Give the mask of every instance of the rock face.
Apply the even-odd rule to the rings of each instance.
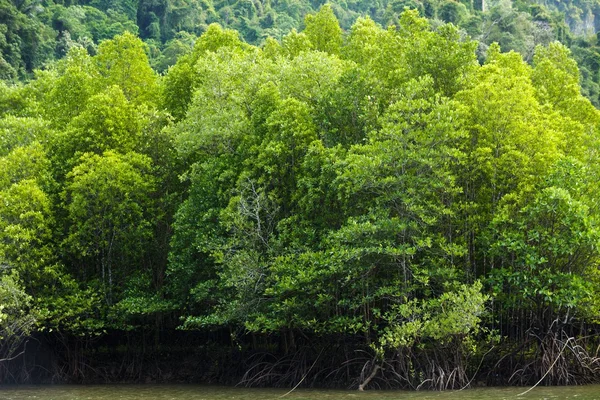
[[[567,14],[565,19],[570,29],[575,35],[580,36],[590,36],[596,34],[596,33],[600,27],[600,16],[596,16],[592,10],[588,9],[587,11],[580,13]]]
[[[576,36],[589,36],[594,35],[600,31],[600,0],[593,0],[589,1],[581,0],[535,0],[541,5],[547,7],[548,11],[557,11],[565,15],[565,22],[569,27],[570,31]],[[503,0],[472,0],[473,7],[484,12],[489,11],[500,4]],[[509,7],[514,7],[514,0],[508,0]]]
[[[568,1],[552,0],[539,0],[539,2],[547,7],[551,10],[557,10],[565,15],[565,21],[574,35],[581,36],[590,36],[596,34],[600,29],[600,1],[596,0],[591,1],[573,0]]]

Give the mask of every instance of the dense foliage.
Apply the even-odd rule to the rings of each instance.
[[[2,0],[0,4],[0,78],[14,81],[31,77],[32,72],[65,55],[73,46],[83,46],[93,55],[101,41],[127,31],[138,35],[144,40],[151,65],[162,73],[180,57],[191,52],[197,36],[205,32],[211,23],[219,23],[225,27],[237,30],[248,44],[262,45],[270,37],[280,40],[292,30],[305,29],[304,16],[317,11],[324,1],[308,0],[230,0],[136,0]],[[330,4],[343,29],[349,30],[358,17],[369,17],[384,27],[399,22],[400,14],[405,8],[416,9],[436,26],[446,22],[453,23],[479,43],[478,56],[482,62],[490,44],[498,41],[504,51],[516,50],[530,63],[536,46],[558,40],[571,49],[574,57],[579,63],[584,93],[596,106],[600,106],[600,56],[596,33],[600,28],[600,2],[596,0],[539,1],[527,0],[383,0],[374,1],[354,0],[350,1],[334,1]]]
[[[474,375],[491,383],[534,383],[543,376],[548,384],[598,380],[599,362],[591,350],[599,311],[600,209],[596,193],[600,184],[600,113],[580,91],[580,71],[569,50],[557,41],[535,48],[529,65],[518,52],[501,53],[497,43],[490,46],[481,65],[477,42],[467,39],[454,24],[432,23],[407,10],[386,30],[369,18],[359,18],[345,34],[330,5],[304,18],[304,30],[266,39],[260,48],[244,42],[236,32],[212,23],[196,41],[194,47],[161,77],[152,70],[142,40],[130,33],[122,33],[90,50],[74,44],[62,60],[37,73],[29,83],[0,86],[0,339],[26,336],[33,330],[84,341],[113,333],[186,330],[229,332],[231,351],[273,355],[275,362],[249,358],[244,383],[293,385],[311,373],[308,383],[453,388],[469,385]],[[60,372],[62,379],[84,380],[84,364],[74,350]]]

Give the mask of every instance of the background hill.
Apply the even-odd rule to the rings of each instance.
[[[0,78],[11,81],[20,80],[29,77],[34,69],[43,68],[45,64],[61,58],[76,43],[82,44],[93,56],[99,42],[126,31],[138,34],[148,46],[147,50],[153,68],[162,73],[181,55],[191,51],[196,38],[215,22],[238,31],[248,43],[260,45],[269,36],[279,39],[293,29],[302,30],[305,15],[316,11],[325,1],[317,0],[102,0],[0,0]],[[436,26],[443,22],[450,22],[460,27],[463,33],[480,42],[478,53],[481,61],[491,42],[498,42],[503,51],[516,50],[530,62],[535,46],[558,40],[570,48],[580,67],[583,93],[598,107],[600,55],[596,33],[600,28],[600,0],[541,0],[537,1],[525,0],[381,0],[375,1],[357,0],[343,1],[335,0],[331,5],[343,29],[347,31],[358,16],[368,16],[383,26],[397,23],[399,15],[405,8],[415,8]]]

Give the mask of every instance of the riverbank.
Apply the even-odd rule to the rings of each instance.
[[[136,331],[115,331],[93,337],[74,337],[52,332],[40,333],[27,340],[15,359],[0,362],[0,384],[214,384],[245,387],[296,388],[363,389],[370,390],[416,390],[429,389],[444,390],[483,387],[512,386],[523,388],[552,385],[557,374],[568,373],[571,385],[598,383],[598,374],[593,370],[581,372],[579,366],[572,362],[573,348],[566,346],[553,354],[547,353],[545,368],[533,373],[533,361],[540,355],[530,352],[535,343],[527,346],[527,342],[511,345],[507,341],[500,345],[480,343],[479,357],[464,361],[463,371],[469,383],[461,386],[454,384],[452,377],[456,370],[452,370],[444,381],[432,382],[419,368],[427,362],[430,355],[423,349],[413,355],[415,369],[404,375],[397,374],[401,360],[376,361],[370,349],[351,336],[314,337],[299,337],[292,347],[282,337],[242,335],[235,338],[227,331],[208,332],[172,331],[156,332],[140,330]],[[437,360],[438,365],[448,364],[448,360]],[[574,355],[582,356],[584,347],[573,349],[582,351]],[[436,373],[440,376],[445,372],[440,368]],[[594,357],[589,363],[599,363]],[[595,342],[589,341],[587,346],[593,346]]]
[[[281,389],[254,389],[199,385],[99,385],[91,386],[69,385],[20,386],[0,387],[0,400],[24,400],[34,398],[41,398],[57,400],[70,400],[77,399],[112,400],[116,398],[123,400],[225,400],[273,400],[283,398],[287,400],[311,400],[316,399],[339,400],[389,400],[393,399],[414,400],[451,400],[459,398],[463,400],[495,400],[514,399],[539,400],[546,399],[561,400],[565,399],[592,400],[600,398],[600,386],[595,385],[572,387],[538,387],[521,397],[517,397],[522,389],[501,387],[469,389],[460,392],[452,391],[441,392],[421,391],[370,391],[360,392],[354,391],[298,389],[291,392]]]

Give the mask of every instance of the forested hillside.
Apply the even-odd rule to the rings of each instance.
[[[237,30],[248,44],[262,45],[269,36],[279,40],[294,29],[303,30],[305,15],[316,12],[325,1],[319,0],[57,0],[1,0],[0,7],[0,79],[12,81],[30,78],[33,72],[64,56],[72,46],[81,45],[93,56],[100,42],[127,31],[139,35],[146,44],[145,50],[154,69],[162,73],[181,56],[191,51],[197,36],[204,32],[211,23],[218,23],[225,27]],[[467,35],[480,43],[477,52],[480,62],[484,59],[489,45],[498,41],[503,51],[516,50],[530,63],[536,46],[558,40],[570,48],[580,67],[583,92],[595,105],[599,107],[600,57],[596,33],[600,28],[600,2],[596,0],[538,0],[381,0],[375,1],[354,0],[330,2],[331,6],[344,30],[348,30],[358,17],[369,17],[384,27],[398,23],[400,13],[406,8],[416,9],[435,25],[450,22],[461,28],[461,35]]]
[[[186,381],[239,382],[249,385],[318,385],[360,388],[459,388],[474,384],[576,384],[599,381],[600,224],[600,113],[581,92],[579,69],[569,48],[548,38],[525,58],[494,43],[485,49],[456,26],[422,18],[416,10],[401,12],[390,28],[361,16],[344,32],[336,16],[337,6],[324,5],[303,20],[303,29],[265,39],[259,47],[245,42],[239,32],[211,24],[162,76],[152,69],[144,41],[126,31],[96,45],[72,34],[66,56],[38,71],[25,83],[0,85],[0,382]],[[162,41],[177,33],[158,23]]]

